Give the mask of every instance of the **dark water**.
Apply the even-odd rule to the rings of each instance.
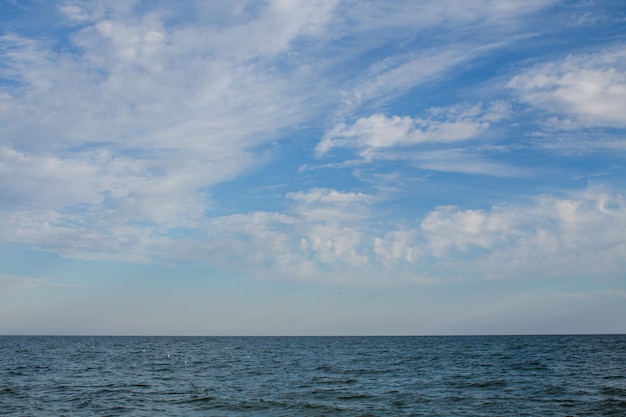
[[[5,337],[0,337],[0,415],[23,416],[620,416],[626,416],[626,335],[588,336],[412,337]]]

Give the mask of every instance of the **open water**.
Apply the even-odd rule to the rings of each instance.
[[[410,416],[626,416],[626,335],[593,335],[585,336],[370,337],[72,337],[0,336],[0,415],[23,416]]]

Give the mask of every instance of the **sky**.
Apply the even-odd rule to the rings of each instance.
[[[626,6],[622,0],[270,0],[264,1],[0,0],[0,334],[143,335],[377,335],[626,333]]]

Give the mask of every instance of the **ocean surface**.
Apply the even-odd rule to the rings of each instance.
[[[0,415],[17,416],[403,416],[626,416],[626,335],[591,335],[585,336],[332,337],[112,337],[0,336]]]

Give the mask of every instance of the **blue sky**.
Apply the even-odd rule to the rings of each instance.
[[[39,1],[1,0],[0,11],[0,334],[179,334],[200,335],[601,333],[626,331],[626,9],[622,1],[495,0],[385,1],[326,0],[218,1]]]

